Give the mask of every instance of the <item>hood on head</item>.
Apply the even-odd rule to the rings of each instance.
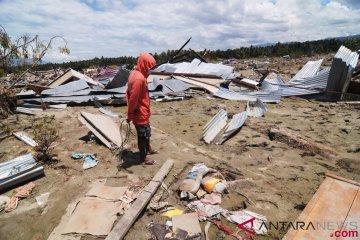
[[[148,73],[150,69],[156,65],[156,61],[153,56],[148,53],[142,53],[139,57],[137,63],[136,70],[140,71],[146,79],[148,77]]]

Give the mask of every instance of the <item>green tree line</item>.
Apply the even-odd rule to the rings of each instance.
[[[242,47],[234,49],[220,50],[209,50],[205,57],[207,60],[214,61],[231,58],[240,59],[263,57],[277,57],[286,55],[290,55],[292,57],[297,57],[305,55],[307,56],[311,56],[315,54],[323,54],[336,52],[341,45],[344,45],[348,48],[354,51],[356,50],[360,50],[360,36],[357,37],[340,39],[329,39],[312,41],[300,42],[279,43],[267,46],[258,46]],[[101,67],[113,65],[121,66],[123,65],[131,70],[136,63],[136,57],[123,56],[121,57],[110,58],[104,57],[91,59],[89,60],[65,62],[66,63],[50,63],[42,64],[36,67],[36,70],[49,70],[55,68],[72,68],[76,70],[92,67]],[[153,54],[158,63],[168,61],[176,52],[176,50],[169,50],[162,52]],[[189,54],[176,60],[190,60],[194,55]],[[179,55],[186,53],[188,50],[184,50],[179,53]]]

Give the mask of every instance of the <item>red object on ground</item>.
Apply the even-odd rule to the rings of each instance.
[[[138,59],[136,70],[131,73],[128,80],[128,88],[126,93],[126,97],[128,108],[128,120],[132,121],[136,125],[148,125],[151,114],[150,109],[150,102],[147,84],[147,79],[149,70],[156,65],[156,61],[150,54],[146,53],[142,53]]]

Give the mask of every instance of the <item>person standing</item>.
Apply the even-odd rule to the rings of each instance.
[[[150,106],[150,101],[147,83],[147,78],[149,74],[149,70],[156,65],[156,61],[153,56],[148,53],[143,53],[139,56],[135,70],[130,73],[128,80],[128,87],[126,93],[126,99],[128,108],[127,111],[127,123],[133,122],[135,126],[137,132],[139,155],[140,153],[140,162],[143,164],[151,165],[155,163],[155,161],[147,157],[148,154],[154,154],[158,152],[154,150],[150,146],[151,129],[149,120],[151,115]]]

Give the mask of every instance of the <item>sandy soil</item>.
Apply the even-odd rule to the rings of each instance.
[[[31,134],[31,123],[44,114],[54,114],[60,137],[54,149],[59,162],[53,166],[45,166],[46,176],[35,181],[37,185],[30,197],[21,201],[17,209],[10,213],[0,213],[0,240],[24,239],[39,240],[46,239],[59,223],[69,204],[84,195],[93,181],[100,178],[107,178],[107,185],[122,186],[136,179],[144,187],[167,159],[175,159],[175,165],[165,181],[171,192],[166,201],[183,210],[188,202],[178,200],[177,188],[190,169],[192,164],[202,162],[208,166],[237,172],[236,180],[223,199],[222,207],[229,209],[239,209],[245,207],[250,210],[266,216],[271,221],[294,221],[323,181],[325,171],[360,182],[360,119],[359,108],[343,105],[300,98],[285,98],[278,104],[268,104],[269,111],[264,117],[248,119],[240,132],[222,145],[208,145],[201,141],[202,127],[223,106],[231,115],[245,110],[245,103],[211,98],[209,94],[203,94],[186,101],[161,103],[152,103],[152,146],[161,152],[153,157],[158,163],[152,166],[133,165],[118,169],[119,161],[115,154],[100,143],[89,136],[88,129],[79,122],[78,117],[80,110],[100,114],[95,107],[69,107],[65,110],[48,110],[35,116],[17,115],[4,120],[14,130],[24,130]],[[265,131],[255,130],[253,124],[262,124],[266,128],[273,125],[292,131],[335,149],[338,153],[338,157],[328,158],[276,141],[271,141]],[[150,235],[145,226],[151,221],[163,224],[167,219],[156,212],[144,211],[124,239],[149,239]],[[32,150],[29,146],[13,137],[8,137],[0,142],[0,161],[8,160]],[[95,153],[99,161],[96,167],[83,171],[81,162],[70,159],[70,154],[75,153]],[[136,139],[135,135],[131,135],[127,156],[127,160],[137,157]],[[45,209],[37,207],[35,197],[46,192],[51,192]],[[210,229],[210,239],[233,239],[212,225]],[[280,239],[286,232],[270,231],[267,236],[257,236],[256,239]],[[114,111],[125,115],[126,107],[110,107]],[[236,226],[223,218],[222,222],[235,231]],[[13,189],[3,194],[11,197]],[[98,239],[93,237],[84,236],[80,239]],[[250,199],[250,204],[243,195]],[[205,224],[201,222],[202,230]],[[134,126],[131,131],[135,133]]]

